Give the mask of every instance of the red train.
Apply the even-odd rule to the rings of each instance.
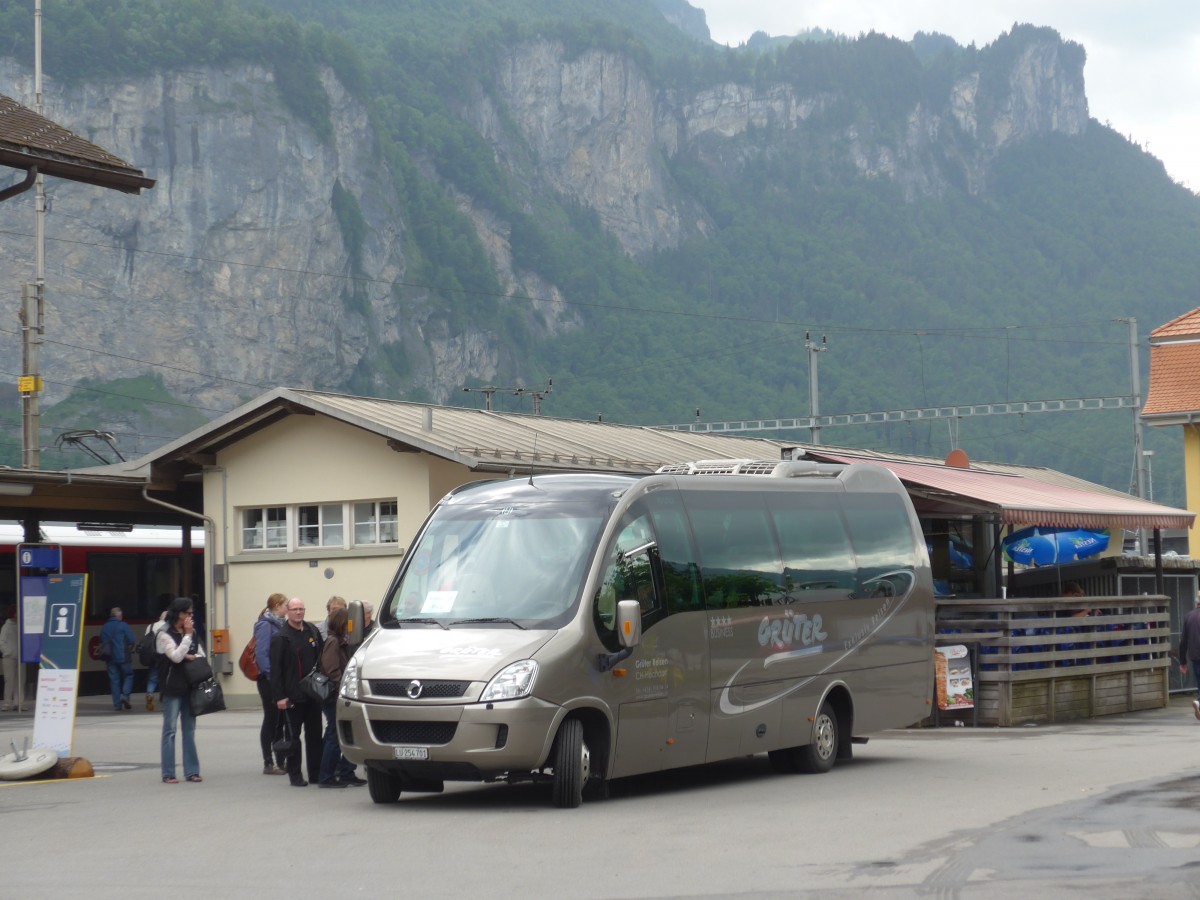
[[[41,525],[41,543],[61,547],[61,572],[88,574],[85,602],[85,640],[81,671],[81,694],[107,693],[108,687],[104,663],[95,658],[99,632],[113,606],[120,606],[135,635],[140,635],[174,597],[186,593],[196,596],[196,610],[204,609],[204,528],[192,529],[190,559],[184,559],[180,527],[136,527],[127,532],[58,524]],[[18,587],[17,547],[24,542],[24,530],[16,524],[0,524],[0,608],[5,609],[17,599]],[[144,669],[137,669],[136,691],[144,685]]]

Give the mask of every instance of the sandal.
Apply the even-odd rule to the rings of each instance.
[[[198,774],[186,776],[186,781],[193,783],[198,783],[203,781],[202,777]]]
[[[174,777],[163,777],[161,781],[165,784],[178,784],[178,779]]]

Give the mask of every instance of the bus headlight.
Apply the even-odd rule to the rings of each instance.
[[[482,693],[480,701],[485,702],[518,699],[528,696],[532,692],[538,671],[538,664],[533,660],[523,660],[507,666],[492,679]]]
[[[339,694],[341,698],[357,700],[359,696],[358,669],[358,665],[356,657],[351,657],[346,666],[342,676]]]

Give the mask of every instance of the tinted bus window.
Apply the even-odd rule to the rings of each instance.
[[[593,620],[599,636],[608,648],[614,650],[619,646],[615,627],[616,609],[618,600],[637,599],[641,608],[643,628],[648,629],[664,615],[655,587],[650,557],[645,553],[630,557],[625,555],[627,551],[644,546],[654,539],[649,516],[636,506],[624,515],[618,535],[606,552],[604,573],[593,604]]]
[[[706,601],[709,608],[728,608],[762,606],[784,601],[782,563],[762,494],[727,491],[698,491],[687,495],[685,503],[697,542],[702,571]]]
[[[793,599],[814,599],[812,592],[831,591],[835,596],[845,597],[856,588],[856,564],[841,513],[840,495],[828,493],[806,493],[772,493],[767,501],[781,543],[786,588]]]
[[[900,497],[886,494],[846,494],[843,499],[850,533],[857,559],[859,574],[859,583],[856,593],[863,597],[892,596],[905,593],[913,583],[916,560],[910,521],[905,507]]]
[[[679,495],[672,491],[660,491],[645,498],[654,527],[663,574],[665,606],[668,614],[703,609],[704,602],[695,552],[690,539],[686,516]]]

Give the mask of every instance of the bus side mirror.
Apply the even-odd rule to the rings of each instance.
[[[347,607],[348,618],[347,625],[347,644],[352,647],[358,646],[364,638],[364,615],[362,602],[357,600],[351,600]]]
[[[618,639],[621,646],[625,648],[632,648],[640,645],[642,634],[641,606],[637,600],[620,600],[617,605],[616,622]]]

